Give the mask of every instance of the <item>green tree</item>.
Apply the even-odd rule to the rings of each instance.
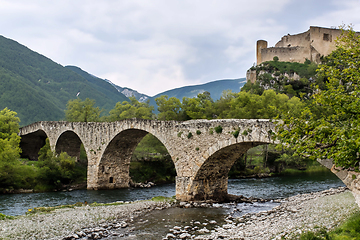
[[[109,111],[110,115],[106,118],[109,121],[116,121],[120,120],[133,118],[144,119],[153,119],[153,113],[154,107],[149,105],[149,102],[140,102],[134,97],[130,97],[130,102],[126,101],[116,103],[115,108]]]
[[[184,97],[182,103],[182,108],[184,113],[187,117],[187,119],[209,119],[216,118],[214,110],[214,102],[212,98],[211,97],[209,92],[206,91],[203,93],[198,94],[196,98],[190,98]]]
[[[281,117],[281,112],[299,112],[304,105],[299,98],[295,97],[291,98],[284,94],[277,93],[273,90],[265,90],[262,95],[253,94],[249,92],[240,92],[235,96],[228,99],[228,108],[226,108],[222,111],[215,113],[222,118],[254,119],[267,118],[274,118],[278,116]]]
[[[65,111],[65,115],[66,121],[75,122],[96,122],[100,120],[100,115],[101,111],[99,107],[95,107],[95,100],[94,100],[87,98],[83,101],[78,98],[73,100],[69,100],[67,104],[67,108]]]
[[[49,188],[49,189],[62,187],[63,184],[67,184],[71,183],[75,181],[79,178],[82,180],[84,176],[83,175],[77,166],[75,158],[69,156],[67,153],[63,152],[58,155],[51,151],[50,145],[48,139],[46,139],[46,144],[41,148],[39,152],[39,156],[37,164],[38,170],[37,180],[39,185],[45,185],[45,188]]]
[[[360,110],[359,106],[360,102],[360,37],[350,26],[347,30],[343,28],[343,32],[336,42],[336,49],[329,56],[325,57],[323,62],[319,67],[318,74],[326,80],[325,85],[325,89],[321,89],[319,85],[313,86],[314,92],[311,103],[298,114],[284,114],[283,123],[279,124],[278,135],[279,139],[287,145],[293,148],[297,153],[315,158],[322,158],[333,159],[336,165],[347,167],[351,167],[358,166],[360,160],[359,156],[360,148]]]
[[[19,128],[19,123],[20,121],[15,112],[6,108],[0,111],[0,188],[10,189],[25,188],[30,188],[33,182],[34,178],[35,170],[33,167],[25,165],[19,160],[20,156],[21,150],[19,146],[20,142],[20,136],[18,136]]]
[[[183,120],[182,118],[181,111],[182,105],[180,101],[180,100],[175,97],[170,97],[169,99],[167,95],[163,95],[155,99],[158,109],[159,112],[158,117],[159,120]]]
[[[0,187],[5,188],[10,186],[17,187],[13,185],[18,182],[18,167],[20,164],[19,160],[21,150],[19,146],[20,138],[17,134],[19,131],[19,118],[16,117],[16,113],[6,108],[0,111]]]

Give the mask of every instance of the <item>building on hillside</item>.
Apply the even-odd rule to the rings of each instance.
[[[292,35],[289,34],[282,37],[280,41],[276,43],[275,47],[268,47],[267,41],[258,39],[256,49],[257,61],[257,65],[263,62],[268,61],[272,61],[275,56],[279,57],[279,61],[290,62],[295,62],[304,63],[306,59],[316,63],[320,63],[320,57],[329,55],[335,48],[335,40],[341,33],[341,29],[333,28],[326,28],[311,26],[309,30],[303,33]]]

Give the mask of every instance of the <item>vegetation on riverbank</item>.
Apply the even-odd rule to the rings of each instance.
[[[312,230],[314,231],[309,231],[302,234],[297,238],[295,239],[306,240],[335,240],[356,239],[360,239],[360,213],[356,213],[348,219],[338,227],[333,230],[329,231],[323,228],[317,229]]]
[[[61,153],[57,155],[50,150],[50,146],[48,140],[44,147],[39,152],[39,157],[38,161],[30,161],[26,159],[20,159],[20,154],[21,150],[19,146],[20,138],[17,134],[19,131],[19,118],[16,117],[16,113],[5,108],[4,110],[0,111],[0,191],[5,193],[13,191],[20,188],[29,189],[34,189],[37,191],[47,191],[55,189],[60,189],[63,185],[73,183],[77,181],[83,181],[86,176],[86,166],[81,166],[79,162],[76,162],[75,158],[70,157],[67,153]]]

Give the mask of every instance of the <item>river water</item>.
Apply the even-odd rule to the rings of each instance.
[[[150,199],[156,196],[163,196],[170,197],[175,195],[175,184],[165,184],[143,189],[137,188],[93,191],[87,190],[77,190],[69,192],[52,192],[24,194],[12,194],[0,195],[0,213],[13,216],[26,214],[28,209],[36,207],[53,206],[72,204],[79,202],[86,202],[91,203],[95,202],[102,203],[106,203],[120,201],[129,201]],[[242,195],[248,197],[252,197],[268,199],[275,199],[287,197],[301,193],[305,193],[319,191],[331,188],[335,188],[344,185],[336,176],[330,172],[311,174],[303,174],[288,176],[275,177],[259,179],[230,179],[228,185],[228,193],[238,195]]]

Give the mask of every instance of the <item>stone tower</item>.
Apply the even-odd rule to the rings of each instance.
[[[261,53],[261,49],[266,49],[268,45],[267,41],[263,40],[258,40],[257,43],[256,53],[257,57],[257,65],[259,65],[262,61]]]

